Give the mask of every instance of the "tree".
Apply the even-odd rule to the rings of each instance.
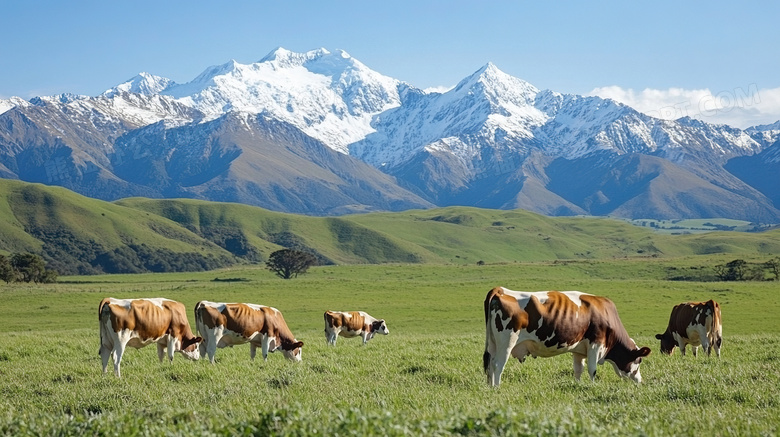
[[[288,279],[295,277],[299,274],[306,273],[309,267],[316,265],[317,261],[315,257],[310,253],[291,249],[282,249],[271,254],[266,262],[267,268],[283,279]]]
[[[780,280],[780,257],[776,257],[776,258],[771,259],[765,263],[766,268],[768,268],[774,275],[774,279],[775,281]]]
[[[745,274],[747,270],[748,264],[745,260],[737,259],[732,261],[731,261],[724,265],[716,265],[715,270],[716,274],[721,281],[740,281],[745,280]]]
[[[4,281],[7,283],[14,281],[16,275],[10,261],[6,256],[0,255],[0,280]]]
[[[45,262],[41,256],[29,253],[14,253],[11,258],[11,265],[18,275],[18,280],[25,282],[34,282],[36,283],[43,282],[45,271]]]

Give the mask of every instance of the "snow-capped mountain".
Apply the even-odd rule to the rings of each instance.
[[[688,118],[672,121],[653,118],[612,100],[540,90],[488,63],[446,92],[427,92],[374,71],[343,51],[315,50],[298,54],[279,47],[256,63],[244,64],[234,61],[208,68],[190,82],[180,84],[145,72],[94,97],[66,95],[0,101],[0,176],[64,185],[86,194],[109,199],[127,195],[184,196],[245,202],[280,210],[319,214],[353,211],[459,204],[501,208],[520,207],[548,214],[618,214],[631,217],[677,218],[714,215],[750,219],[751,214],[780,220],[779,201],[768,198],[766,185],[749,181],[744,170],[729,172],[729,161],[757,156],[767,163],[780,137],[778,124],[742,130]]]
[[[264,113],[292,124],[311,136],[324,142],[337,151],[346,152],[347,145],[360,139],[372,131],[371,120],[373,116],[400,104],[398,89],[400,82],[373,71],[343,51],[332,53],[324,49],[301,53],[295,53],[279,48],[256,63],[246,65],[233,61],[207,69],[192,81],[181,85],[171,84],[159,92],[201,112],[208,118],[216,118],[229,111]]]
[[[106,91],[101,95],[109,98],[124,93],[133,93],[148,96],[155,95],[176,84],[170,79],[152,75],[143,71],[129,80]]]

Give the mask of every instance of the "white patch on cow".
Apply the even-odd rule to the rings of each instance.
[[[218,312],[222,312],[226,307],[226,303],[221,303],[205,301],[201,301],[200,303],[205,306],[207,307],[216,309]]]
[[[130,309],[132,300],[139,300],[148,301],[160,308],[163,308],[163,302],[167,301],[171,301],[170,299],[162,298],[150,298],[128,299],[124,299],[110,298],[110,304],[113,305],[120,306],[126,309]]]
[[[541,304],[545,304],[549,298],[549,291],[543,291],[531,292],[510,290],[504,287],[500,287],[504,290],[504,294],[514,297],[518,302],[521,308],[525,308],[532,297],[535,297]],[[582,295],[593,296],[590,294],[577,291],[561,291],[560,293],[566,296],[575,304],[580,308],[582,304],[581,299]]]

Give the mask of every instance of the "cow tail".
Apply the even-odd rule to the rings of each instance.
[[[711,327],[713,334],[713,340],[720,343],[722,334],[721,333],[722,329],[721,322],[721,317],[719,304],[713,300],[709,300],[707,303],[711,310],[713,315],[712,324],[714,325]],[[720,348],[720,344],[718,345]]]
[[[104,329],[105,331],[104,324],[102,318],[102,314],[105,306],[110,302],[108,298],[103,298],[99,304],[98,313],[99,328],[100,338],[100,345],[98,355],[100,355],[100,351],[102,350],[104,338]]]
[[[489,324],[489,309],[492,298],[496,295],[501,292],[500,287],[496,287],[489,291],[484,302],[485,329],[486,333],[485,348],[483,355],[483,370],[487,375],[489,364],[491,359],[491,355],[489,351],[489,345],[491,338],[492,331]]]
[[[200,336],[199,328],[202,323],[202,318],[200,309],[201,309],[203,305],[203,301],[199,301],[194,307],[195,329],[196,336]]]

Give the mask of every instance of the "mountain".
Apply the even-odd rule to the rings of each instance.
[[[769,198],[776,207],[780,208],[780,175],[780,139],[756,155],[739,157],[732,159],[726,164],[725,168],[735,176],[753,187]],[[769,216],[762,220],[763,223],[771,223],[772,218]],[[750,205],[751,209],[756,207],[754,205]]]
[[[314,50],[298,54],[279,47],[256,63],[244,64],[233,61],[208,68],[190,82],[181,84],[144,72],[96,97],[66,95],[36,98],[26,102],[17,98],[0,103],[0,177],[61,185],[90,196],[111,200],[127,196],[182,197],[240,202],[281,211],[320,215],[457,205],[505,209],[521,208],[551,215],[614,215],[631,218],[680,218],[721,217],[779,223],[780,205],[771,152],[780,136],[780,125],[759,126],[746,130],[685,118],[673,121],[653,118],[612,100],[540,90],[488,63],[445,93],[427,92],[372,70],[343,51]]]
[[[221,117],[197,124],[171,125],[163,121],[130,132],[117,139],[110,157],[114,173],[123,180],[138,186],[154,188],[151,197],[184,197],[244,203],[281,211],[322,215],[333,215],[371,210],[397,210],[434,207],[431,203],[399,187],[393,178],[354,158],[337,152],[305,134],[290,124],[265,115],[254,115],[243,112],[229,112]]]

